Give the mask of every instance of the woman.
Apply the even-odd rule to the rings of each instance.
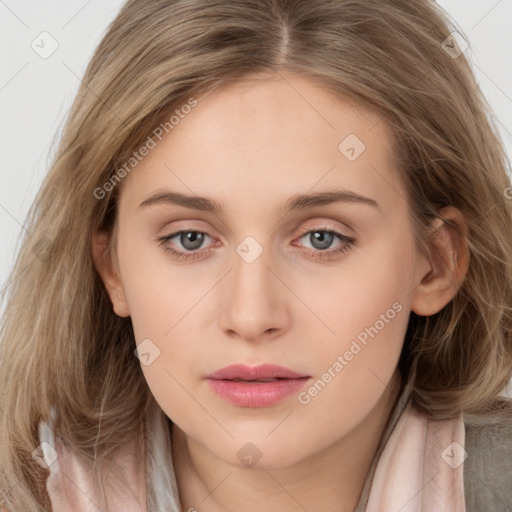
[[[512,375],[512,204],[504,150],[489,116],[490,111],[443,12],[434,2],[422,1],[134,1],[127,1],[96,51],[73,106],[57,157],[30,212],[27,233],[11,277],[0,349],[2,408],[2,507],[6,510],[306,510],[507,510],[511,503],[511,401],[499,396]]]

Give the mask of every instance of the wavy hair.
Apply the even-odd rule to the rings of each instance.
[[[106,187],[164,119],[188,102],[236,81],[289,70],[309,78],[336,95],[378,113],[394,133],[394,154],[406,190],[417,248],[428,255],[428,226],[448,204],[461,210],[468,225],[469,270],[455,297],[438,313],[427,318],[411,314],[399,364],[404,378],[411,384],[413,404],[432,418],[446,419],[461,411],[479,415],[494,408],[512,373],[512,187],[507,172],[507,159],[491,109],[478,86],[466,55],[453,41],[452,31],[465,34],[433,0],[128,0],[110,26],[90,62],[67,119],[55,158],[27,215],[26,230],[2,296],[6,307],[0,326],[0,449],[1,505],[9,510],[50,510],[44,482],[48,474],[30,455],[39,445],[37,427],[54,409],[58,414],[58,433],[74,451],[99,466],[116,444],[131,441],[153,412],[163,415],[149,389],[134,351],[136,345],[130,319],[118,317],[92,261],[92,232],[104,230],[114,251],[117,203],[122,183]]]

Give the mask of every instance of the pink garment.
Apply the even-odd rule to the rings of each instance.
[[[92,477],[93,473],[92,468],[83,460],[78,458],[62,441],[59,437],[54,437],[52,432],[44,423],[40,428],[40,439],[48,444],[42,446],[45,461],[50,470],[50,475],[47,480],[46,484],[52,505],[52,512],[147,512],[146,499],[145,465],[135,456],[135,446],[126,446],[119,448],[109,459],[109,464],[115,464],[122,468],[123,476],[122,480],[116,479],[116,473],[110,472],[108,481],[110,485],[105,494],[108,494],[108,507],[101,490]]]
[[[418,414],[408,402],[395,418],[382,439],[355,512],[465,512],[463,473],[465,430],[462,413],[453,420],[439,421],[429,420]],[[73,455],[58,438],[54,440],[52,429],[42,421],[40,427],[40,439],[48,444],[43,450],[47,463],[52,462],[50,446],[54,446],[59,457],[49,465],[50,475],[47,480],[47,489],[52,502],[52,512],[165,512],[181,510],[170,449],[169,436],[161,421],[154,419],[149,428],[155,435],[145,436],[151,453],[160,455],[147,457],[145,463],[135,459],[128,447],[121,448],[113,459],[124,468],[125,481],[112,485],[107,491],[109,508],[104,498],[92,482],[91,469]],[[154,485],[150,493],[148,485]],[[167,474],[167,478],[162,478],[161,474]]]
[[[409,404],[405,409],[386,444],[376,468],[367,505],[364,511],[369,512],[455,512],[465,512],[465,506],[463,478],[463,463],[468,454],[464,451],[465,437],[465,430],[462,413],[455,420],[433,421],[423,417]]]

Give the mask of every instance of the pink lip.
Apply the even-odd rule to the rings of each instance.
[[[299,391],[310,378],[310,376],[300,374],[281,366],[266,364],[255,367],[251,367],[239,364],[226,367],[207,376],[206,378],[212,390],[231,403],[240,406],[253,408],[270,406],[279,402],[288,396]],[[263,382],[267,379],[279,379],[271,381]]]

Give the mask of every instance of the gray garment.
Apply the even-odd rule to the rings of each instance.
[[[463,467],[464,492],[465,496],[466,512],[512,512],[512,399],[502,407],[504,411],[489,418],[484,418],[471,415],[464,415],[465,435],[465,449],[468,454]],[[382,452],[397,422],[410,399],[410,386],[404,386],[390,415],[378,448],[368,473],[359,499],[354,512],[365,512],[376,467]]]
[[[510,411],[496,421],[488,421],[482,424],[474,424],[468,419],[465,423],[466,431],[465,450],[469,453],[464,465],[464,482],[466,506],[466,512],[479,512],[483,511],[502,512],[512,512],[512,423],[510,418],[512,409],[512,405],[508,404],[505,408]]]

